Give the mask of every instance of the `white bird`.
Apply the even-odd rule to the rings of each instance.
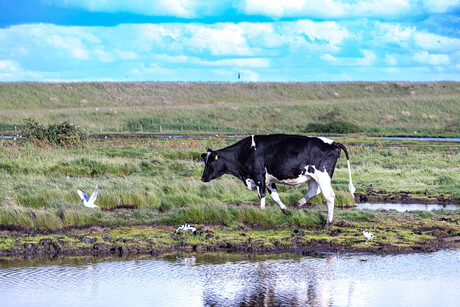
[[[190,229],[195,236],[196,232],[196,228],[194,226],[190,225],[186,222],[186,223],[178,227],[174,233],[178,233],[177,232],[182,229],[183,229],[187,234]]]
[[[95,189],[91,195],[91,197],[87,197],[89,196],[84,192],[81,190],[77,190],[77,192],[79,195],[85,207],[93,208],[94,209],[99,208],[98,206],[93,203],[96,201],[96,200],[98,192],[98,184]]]
[[[364,236],[365,236],[367,240],[370,240],[374,238],[374,234],[370,233],[371,232],[366,232],[364,229],[362,232]]]

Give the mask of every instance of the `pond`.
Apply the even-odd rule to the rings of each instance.
[[[390,203],[356,203],[356,209],[381,210],[395,210],[399,212],[414,211],[420,211],[445,210],[460,210],[460,205],[450,204],[412,204]]]
[[[220,306],[385,306],[456,306],[460,300],[458,288],[460,281],[460,249],[449,249],[429,254],[414,254],[387,256],[367,255],[346,255],[328,254],[317,257],[302,256],[297,254],[258,255],[227,254],[223,253],[194,255],[182,254],[159,259],[113,260],[98,262],[90,258],[83,260],[60,260],[44,263],[34,261],[22,262],[6,261],[0,262],[0,295],[2,306],[201,306],[209,305]]]

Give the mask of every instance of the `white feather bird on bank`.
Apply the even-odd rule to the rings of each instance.
[[[79,195],[85,207],[92,208],[94,209],[99,208],[98,206],[94,204],[96,200],[98,192],[98,184],[95,189],[91,195],[91,197],[88,197],[88,196],[85,192],[81,190],[77,190],[77,192]]]
[[[188,233],[189,229],[195,236],[196,234],[197,229],[193,226],[189,224],[186,221],[186,223],[178,227],[174,233],[176,233],[180,230],[182,229],[183,230],[187,233]]]
[[[373,239],[375,235],[371,233],[364,230],[362,232],[365,237],[368,241]]]

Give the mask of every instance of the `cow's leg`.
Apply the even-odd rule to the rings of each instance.
[[[272,184],[267,185],[267,188],[272,199],[278,204],[280,208],[283,212],[284,214],[286,211],[286,207],[281,200],[277,191],[276,186],[273,182]]]
[[[327,172],[316,172],[316,175],[318,180],[317,182],[326,201],[328,209],[328,213],[327,217],[326,226],[332,224],[334,211],[334,206],[335,194],[332,188],[331,182],[331,178]]]
[[[259,198],[260,198],[260,208],[263,209],[265,208],[266,187],[265,180],[265,174],[262,175],[264,176],[257,176],[255,182]],[[261,174],[263,173],[261,172],[260,172]]]
[[[293,205],[296,207],[300,207],[307,203],[308,201],[320,193],[321,193],[321,190],[319,186],[316,181],[312,179],[308,181],[308,191],[305,197],[301,198],[301,199]]]

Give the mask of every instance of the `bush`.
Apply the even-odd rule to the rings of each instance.
[[[54,144],[61,145],[78,145],[87,140],[88,136],[88,132],[85,130],[66,121],[65,121],[60,124],[52,124],[47,127],[46,125],[37,122],[30,118],[24,120],[24,126],[22,131],[22,135],[28,139],[36,139],[40,141],[47,141]]]

